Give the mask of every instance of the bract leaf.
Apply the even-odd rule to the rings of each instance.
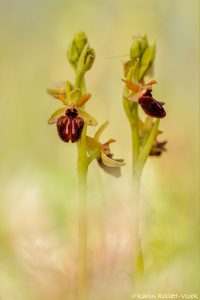
[[[95,134],[94,137],[95,140],[98,141],[99,141],[99,139],[101,135],[106,128],[109,124],[109,121],[106,121],[106,122],[102,124]]]

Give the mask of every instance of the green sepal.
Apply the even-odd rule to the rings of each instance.
[[[48,124],[50,125],[56,123],[59,117],[62,117],[60,116],[64,115],[66,108],[64,107],[57,109],[50,117],[48,120]]]
[[[80,116],[83,118],[87,125],[93,126],[97,126],[98,123],[96,119],[89,114],[84,110],[82,108],[78,108],[79,113],[79,117]]]

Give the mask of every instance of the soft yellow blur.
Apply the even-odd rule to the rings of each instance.
[[[1,101],[0,172],[1,187],[0,196],[0,294],[1,300],[16,299],[51,300],[74,299],[77,280],[77,200],[76,149],[74,145],[66,145],[59,140],[54,126],[46,124],[50,114],[59,106],[59,102],[47,95],[46,88],[56,81],[74,78],[73,70],[67,62],[66,55],[67,46],[77,31],[85,31],[96,52],[96,61],[86,77],[88,91],[92,93],[92,99],[86,108],[101,123],[109,119],[110,125],[103,138],[114,138],[118,141],[112,148],[116,156],[125,159],[128,165],[124,166],[121,179],[114,179],[103,173],[94,162],[89,171],[89,253],[91,273],[91,299],[131,299],[130,279],[128,273],[130,269],[130,214],[132,202],[130,190],[131,178],[131,146],[129,126],[122,108],[121,98],[122,90],[122,63],[127,60],[133,35],[147,32],[150,42],[157,41],[157,51],[153,78],[159,82],[154,91],[156,98],[166,103],[167,117],[161,121],[162,139],[168,139],[168,151],[159,158],[150,158],[147,164],[142,178],[141,195],[141,226],[145,262],[146,276],[139,289],[144,292],[176,292],[197,293],[199,284],[199,258],[200,248],[198,223],[199,215],[198,181],[199,169],[198,147],[199,125],[199,63],[198,0],[101,0],[88,0],[84,1],[60,0],[37,1],[24,0],[10,1],[0,0],[0,97]],[[89,133],[93,134],[93,129],[89,129]],[[103,287],[107,292],[102,294]]]

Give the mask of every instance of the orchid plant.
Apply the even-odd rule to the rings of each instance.
[[[110,149],[110,144],[114,142],[114,139],[110,139],[104,143],[99,142],[101,135],[109,123],[106,121],[97,131],[93,137],[87,135],[87,126],[97,126],[98,121],[85,110],[86,103],[91,99],[91,94],[86,92],[85,75],[88,70],[90,70],[95,59],[95,52],[89,45],[87,37],[84,32],[80,32],[75,35],[68,49],[67,54],[68,60],[75,72],[75,83],[73,84],[69,81],[63,81],[48,89],[47,92],[62,103],[62,107],[56,110],[50,117],[47,124],[56,124],[58,135],[63,142],[67,143],[69,142],[76,143],[78,152],[77,163],[79,186],[79,271],[78,294],[78,299],[82,300],[87,298],[87,269],[88,265],[87,258],[87,177],[89,165],[95,160],[99,163],[97,164],[108,173],[117,177],[120,176],[120,168],[126,163],[121,159],[114,159]]]
[[[158,135],[162,133],[159,128],[160,119],[165,117],[166,113],[164,107],[163,108],[164,103],[155,99],[152,94],[153,85],[157,83],[154,79],[145,84],[145,77],[152,74],[156,48],[155,44],[150,45],[146,36],[137,35],[134,39],[130,49],[130,59],[124,63],[124,78],[121,80],[124,82],[123,97],[123,106],[131,128],[132,146],[132,164],[133,186],[134,199],[133,210],[133,249],[132,253],[133,257],[132,278],[134,283],[140,278],[144,271],[144,266],[141,242],[139,218],[139,189],[142,172],[149,156],[160,156],[165,150],[166,141],[159,142],[157,139]],[[146,116],[143,120],[139,112],[140,107]]]

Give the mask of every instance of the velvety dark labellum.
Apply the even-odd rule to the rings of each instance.
[[[151,91],[146,92],[143,96],[139,98],[138,103],[139,103],[146,114],[152,117],[159,118],[164,118],[166,115],[166,113],[163,107],[164,103],[162,102],[157,101],[152,97],[151,92]]]
[[[66,112],[66,116],[61,116],[57,121],[57,129],[59,137],[65,142],[69,142],[70,141],[73,143],[78,141],[81,135],[82,130],[84,125],[84,120],[80,117],[78,117],[78,113],[77,109],[73,108],[75,109],[67,109]]]

